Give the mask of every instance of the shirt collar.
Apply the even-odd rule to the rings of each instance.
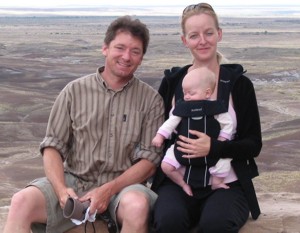
[[[103,66],[98,68],[96,74],[100,82],[103,86],[105,89],[110,90],[111,90],[103,78],[101,74],[104,70],[105,67]],[[136,79],[136,78],[134,75],[133,78],[128,81],[121,89],[116,91],[117,92],[125,90],[131,86]]]

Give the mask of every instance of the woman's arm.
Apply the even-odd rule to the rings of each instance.
[[[258,156],[261,150],[262,146],[262,141],[260,120],[258,107],[254,88],[252,83],[249,79],[244,76],[242,76],[237,80],[232,92],[234,108],[236,113],[237,121],[237,130],[235,139],[231,141],[221,142],[214,139],[211,140],[211,149],[209,155],[215,157],[228,158],[232,158],[238,160],[247,160]]]

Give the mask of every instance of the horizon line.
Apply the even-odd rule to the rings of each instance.
[[[60,7],[0,7],[0,18],[7,17],[14,17],[23,16],[27,17],[64,16],[117,16],[127,14],[131,11],[129,15],[144,16],[177,16],[181,15],[182,7],[177,5],[177,6],[122,6],[112,7],[108,5],[94,7],[90,6],[80,7],[69,7],[71,6]],[[300,16],[300,5],[296,7],[288,5],[277,5],[271,7],[267,5],[253,5],[246,7],[241,5],[237,6],[226,6],[216,6],[215,9],[217,13],[220,17],[260,17],[299,18]]]
[[[93,5],[75,4],[69,4],[67,5],[46,6],[19,6],[15,5],[7,6],[1,6],[0,4],[0,8],[11,8],[32,9],[43,9],[64,8],[84,8],[105,7],[124,8],[141,7],[185,7],[185,5],[184,4],[180,5],[181,4],[175,5],[150,5],[152,4],[146,5],[121,5],[101,4],[102,5],[97,4]],[[251,4],[247,3],[249,4],[237,4],[227,5],[217,4],[213,6],[216,7],[232,8],[247,7],[276,7],[274,8],[281,7],[291,7],[295,6],[300,7],[300,3],[275,4],[277,5],[271,4]]]

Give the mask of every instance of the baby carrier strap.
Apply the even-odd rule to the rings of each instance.
[[[217,101],[204,100],[194,101],[190,101],[178,100],[176,103],[175,109],[173,111],[173,115],[179,116],[182,117],[190,117],[209,116],[213,116],[222,113],[227,112],[226,108],[221,101],[215,100]]]
[[[221,65],[220,70],[220,76],[218,86],[218,91],[217,100],[221,101],[227,110],[228,110],[230,94],[235,82],[239,76],[243,74],[242,72],[239,74],[238,74],[229,69],[225,67],[230,67],[230,65]]]

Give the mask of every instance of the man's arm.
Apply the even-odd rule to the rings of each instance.
[[[43,158],[44,170],[46,175],[48,179],[51,183],[59,200],[61,208],[62,207],[63,208],[67,199],[69,196],[76,197],[78,197],[77,196],[73,190],[73,189],[67,187],[65,183],[63,162],[61,156],[58,151],[54,148],[50,147],[48,147],[44,149],[43,154]]]
[[[127,186],[132,184],[141,183],[143,182],[149,178],[155,173],[156,169],[156,165],[148,160],[144,159],[141,159],[141,160],[128,169],[121,175],[112,181],[113,183],[113,194],[117,193]]]

